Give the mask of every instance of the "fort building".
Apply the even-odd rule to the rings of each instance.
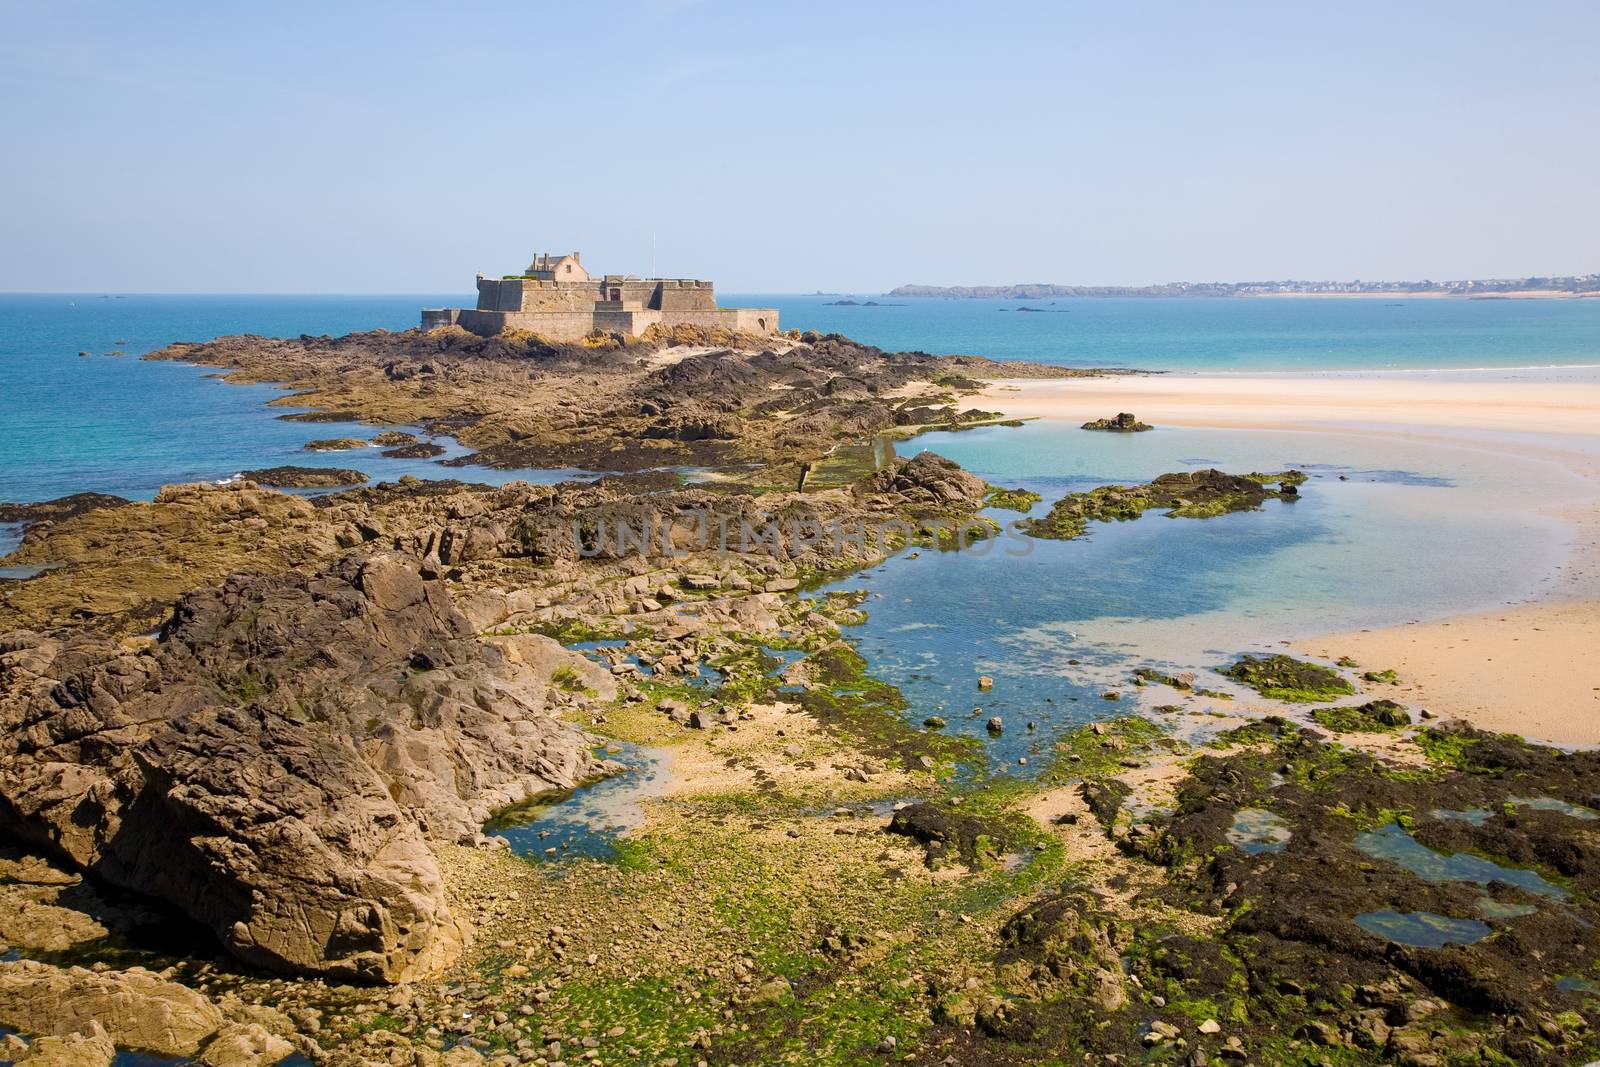
[[[556,341],[578,340],[596,330],[637,336],[653,325],[690,325],[770,336],[778,330],[778,313],[776,309],[716,307],[713,284],[706,280],[653,278],[617,275],[592,276],[581,263],[579,253],[538,253],[523,273],[495,279],[478,274],[476,308],[423,309],[420,322],[424,331],[454,324],[484,337],[507,331],[529,331]]]

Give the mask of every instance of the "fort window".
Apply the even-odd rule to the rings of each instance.
[[[621,301],[621,290],[618,288],[612,288],[610,291],[609,299],[613,301]]]

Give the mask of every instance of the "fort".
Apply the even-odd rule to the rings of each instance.
[[[564,254],[538,253],[523,273],[495,279],[479,274],[476,279],[477,299],[476,308],[423,309],[420,322],[424,330],[454,325],[483,336],[518,330],[533,332],[553,340],[578,340],[597,330],[637,336],[653,325],[714,327],[766,336],[778,331],[778,311],[770,308],[717,308],[711,281],[610,275],[595,278],[582,266],[578,252]]]

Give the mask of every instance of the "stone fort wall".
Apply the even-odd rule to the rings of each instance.
[[[655,324],[688,325],[767,335],[779,329],[776,309],[718,309],[712,282],[692,279],[643,279],[612,276],[573,283],[520,277],[495,279],[480,276],[477,280],[478,300],[475,308],[423,309],[421,323],[424,330],[456,325],[485,337],[506,331],[527,331],[558,341],[578,340],[597,330],[636,336]]]
[[[714,308],[709,310],[661,311],[650,309],[614,311],[557,312],[549,311],[514,312],[473,309],[443,309],[423,311],[423,329],[457,325],[479,335],[488,336],[507,331],[526,331],[557,341],[581,340],[596,329],[636,336],[653,325],[689,325],[765,335],[777,332],[777,313],[774,309]]]
[[[625,279],[608,282],[602,279],[581,283],[560,283],[530,279],[482,279],[478,280],[477,310],[515,312],[567,312],[592,310],[598,302],[611,300],[614,292],[624,304],[636,304],[648,309],[668,311],[716,310],[714,288],[711,282],[682,279]]]

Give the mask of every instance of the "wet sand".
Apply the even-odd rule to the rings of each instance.
[[[1541,510],[1566,522],[1571,532],[1567,560],[1553,573],[1540,575],[1542,593],[1534,602],[1432,621],[1421,604],[1415,624],[1315,637],[1294,643],[1303,654],[1352,657],[1369,670],[1395,669],[1401,678],[1398,697],[1443,719],[1461,717],[1481,727],[1564,745],[1600,745],[1600,368],[1562,368],[1545,370],[1390,372],[1239,376],[1158,376],[993,382],[980,402],[1013,417],[1058,419],[1078,423],[1128,410],[1149,424],[1251,429],[1291,429],[1450,442],[1558,464],[1587,482],[1589,492],[1580,499],[1552,499]]]
[[[1369,670],[1394,669],[1401,679],[1393,697],[1445,717],[1460,716],[1483,728],[1514,733],[1563,745],[1600,745],[1600,606],[1591,601],[1536,605],[1445,620],[1319,638],[1296,643],[1300,652],[1334,659],[1347,655]]]

